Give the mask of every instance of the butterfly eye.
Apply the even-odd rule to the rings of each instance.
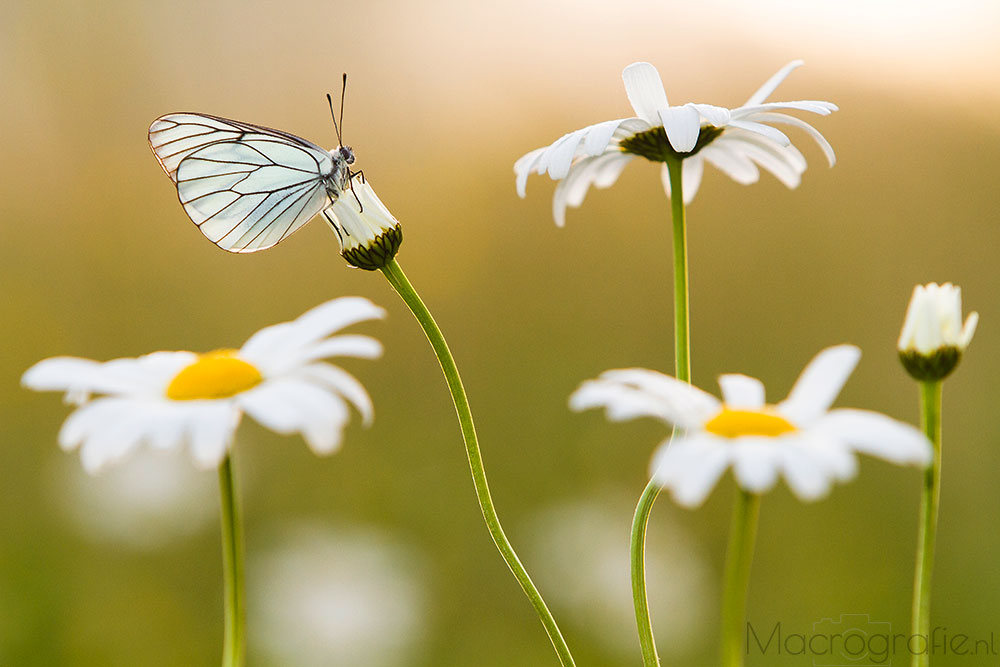
[[[339,151],[345,162],[349,165],[355,163],[355,157],[352,148],[349,146],[342,146]]]

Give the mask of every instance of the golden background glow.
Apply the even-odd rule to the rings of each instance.
[[[18,387],[19,374],[40,358],[62,354],[104,359],[156,350],[237,348],[252,332],[338,295],[364,295],[390,310],[387,321],[359,328],[386,343],[383,360],[344,363],[370,389],[378,414],[371,430],[352,423],[342,452],[319,460],[299,441],[244,423],[237,443],[251,572],[287,572],[267,559],[319,525],[335,538],[316,538],[336,592],[353,581],[363,603],[398,601],[397,607],[350,605],[322,658],[282,658],[263,626],[279,593],[251,585],[251,665],[386,665],[503,667],[556,664],[543,631],[496,553],[478,514],[457,425],[436,363],[417,326],[380,275],[346,268],[330,230],[316,222],[269,252],[239,257],[217,250],[189,223],[145,142],[151,119],[171,111],[200,111],[278,127],[331,147],[336,143],[323,96],[350,72],[344,134],[378,193],[406,229],[399,259],[446,333],[465,377],[499,514],[560,622],[580,665],[637,665],[629,606],[615,607],[627,585],[627,528],[651,453],[666,431],[652,421],[612,426],[597,414],[570,414],[565,401],[578,383],[614,366],[672,369],[669,209],[654,166],[636,162],[609,191],[594,191],[560,230],[550,220],[552,183],[533,175],[525,202],[514,195],[513,160],[585,124],[631,114],[619,77],[624,65],[644,59],[658,66],[672,102],[701,101],[736,107],[787,60],[806,58],[773,99],[831,99],[842,111],[814,122],[838,151],[834,170],[802,133],[792,135],[811,163],[801,187],[790,192],[767,175],[750,188],[709,172],[689,213],[694,381],[709,390],[721,371],[760,376],[778,400],[813,353],[841,341],[861,345],[865,357],[838,402],[916,421],[917,390],[896,361],[894,345],[915,282],[954,281],[983,319],[965,359],[945,388],[944,482],[932,622],[975,637],[1000,632],[997,391],[1000,108],[1000,10],[992,2],[595,2],[313,2],[15,3],[0,7],[0,107],[4,158],[0,165],[0,313],[6,332],[0,367],[0,420],[5,434],[0,465],[0,665],[165,666],[215,664],[221,643],[221,580],[213,478],[182,465],[160,496],[182,519],[139,520],[114,513],[147,489],[115,477],[88,479],[55,442],[66,406]],[[782,487],[765,497],[748,611],[754,626],[809,633],[816,621],[856,612],[907,631],[920,474],[864,459],[858,480],[807,506]],[[702,509],[688,512],[661,498],[651,520],[651,595],[664,665],[710,664],[716,651],[718,593],[732,485],[728,478]],[[809,665],[802,656],[755,656],[749,665]],[[995,659],[942,656],[936,666],[986,664]]]

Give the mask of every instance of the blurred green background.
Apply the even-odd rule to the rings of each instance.
[[[838,404],[876,409],[915,423],[917,389],[896,363],[894,343],[915,282],[955,281],[982,324],[964,362],[945,388],[945,470],[932,622],[956,633],[1000,639],[1000,512],[997,392],[1000,117],[1000,10],[994,2],[705,2],[424,2],[24,2],[0,5],[0,66],[3,157],[0,167],[0,313],[6,333],[0,365],[0,421],[5,432],[0,463],[0,665],[209,665],[218,662],[221,639],[221,578],[215,478],[179,461],[143,457],[93,480],[55,442],[67,406],[19,388],[19,375],[40,358],[63,354],[105,359],[163,349],[207,350],[241,344],[251,332],[339,295],[363,295],[388,308],[388,321],[356,328],[385,342],[384,359],[343,363],[370,389],[378,414],[371,430],[352,423],[342,452],[319,460],[301,443],[244,422],[235,453],[245,500],[252,665],[552,666],[556,660],[533,613],[491,543],[477,509],[457,425],[437,364],[415,323],[380,275],[346,268],[330,230],[315,223],[269,252],[235,257],[212,247],[188,221],[145,143],[149,121],[169,111],[201,111],[282,128],[331,147],[336,143],[323,96],[350,72],[344,133],[380,196],[406,227],[400,261],[450,339],[473,404],[494,496],[506,528],[559,620],[580,665],[638,665],[627,583],[627,530],[652,451],[666,433],[656,422],[609,425],[600,414],[570,414],[565,401],[578,383],[609,368],[635,365],[672,371],[669,210],[653,165],[635,163],[609,191],[594,191],[561,230],[550,219],[552,183],[532,176],[526,202],[515,196],[511,166],[519,155],[586,124],[631,114],[619,79],[622,67],[638,59],[657,64],[672,102],[703,101],[735,107],[786,61],[807,59],[773,98],[834,100],[842,111],[814,121],[839,154],[832,171],[804,134],[792,136],[811,163],[800,189],[788,191],[769,176],[748,188],[710,172],[689,212],[694,381],[710,390],[721,371],[755,374],[779,400],[815,351],[838,342],[856,342],[866,354]],[[757,628],[805,633],[823,619],[861,613],[902,633],[907,628],[920,475],[869,459],[857,479],[816,504],[802,505],[782,486],[765,497],[750,596],[749,619]],[[651,597],[664,665],[711,665],[715,655],[719,586],[732,488],[728,477],[703,508],[688,512],[661,498],[650,522]],[[749,665],[812,665],[812,657],[753,654]],[[942,656],[935,665],[994,665],[999,658]]]

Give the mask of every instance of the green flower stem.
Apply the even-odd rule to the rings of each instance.
[[[759,512],[760,496],[738,489],[731,524],[727,556],[722,614],[722,667],[739,667],[743,666],[743,638],[748,584],[755,543]]]
[[[678,379],[690,383],[690,352],[689,333],[690,329],[686,224],[686,215],[683,197],[681,160],[667,160],[671,189],[671,205],[673,236],[675,375]],[[645,570],[645,539],[650,512],[661,489],[652,479],[643,492],[637,505],[632,525],[630,549],[631,575],[633,599],[644,667],[658,667],[659,663],[648,605]]]
[[[429,311],[394,258],[381,269],[389,282],[409,308],[422,328],[436,355],[446,379],[458,415],[479,504],[489,531],[496,546],[534,608],[550,639],[563,667],[575,666],[574,661],[567,645],[552,615],[503,531],[491,498],[469,404],[457,367],[444,337]]]
[[[239,504],[230,455],[219,466],[219,477],[221,497],[221,515],[224,585],[225,594],[224,603],[224,641],[222,667],[244,667],[246,654],[245,637],[246,616],[245,607],[243,554],[243,540]]]
[[[930,595],[940,494],[942,381],[921,381],[920,392],[922,429],[933,445],[933,462],[926,470],[921,502],[920,521],[913,594],[911,635],[930,637]],[[911,667],[928,667],[930,650],[926,652],[912,655]]]

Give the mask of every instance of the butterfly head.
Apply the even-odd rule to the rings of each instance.
[[[337,152],[340,158],[342,158],[347,165],[352,165],[355,161],[355,156],[353,150],[350,146],[345,146],[343,145],[338,147]]]

